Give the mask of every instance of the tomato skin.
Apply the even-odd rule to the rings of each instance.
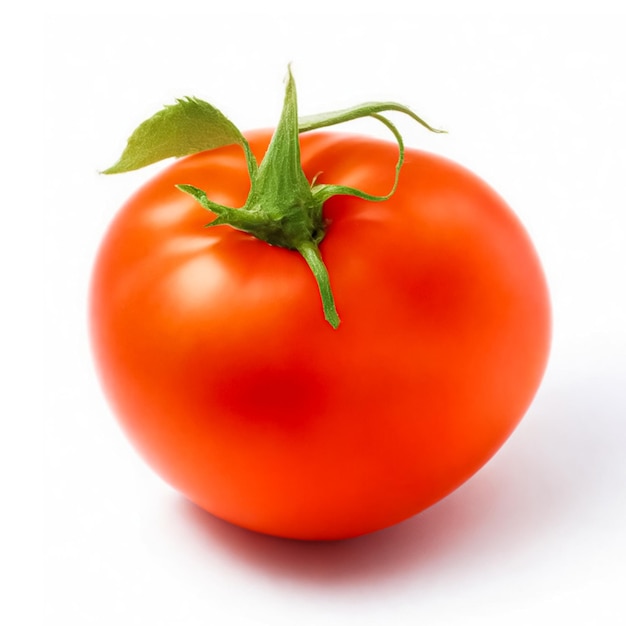
[[[232,146],[178,160],[138,191],[115,217],[96,258],[91,289],[90,316],[94,354],[104,387],[123,428],[138,451],[162,478],[213,515],[259,532],[300,539],[340,539],[365,534],[404,520],[443,498],[475,473],[502,445],[525,413],[538,387],[547,362],[550,340],[550,308],[546,282],[537,256],[523,226],[499,196],[472,173],[444,158],[408,149],[398,188],[393,198],[380,204],[349,197],[333,197],[324,207],[329,226],[321,247],[342,322],[336,331],[325,322],[314,277],[299,253],[274,247],[227,226],[202,228],[212,217],[174,184],[192,184],[205,190],[212,200],[231,206],[243,206],[250,184],[241,150]],[[385,194],[392,185],[397,146],[374,139],[322,132],[301,135],[302,163],[308,179],[359,187],[370,193]],[[268,130],[246,135],[259,162],[271,137]]]

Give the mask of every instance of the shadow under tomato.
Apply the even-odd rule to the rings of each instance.
[[[614,381],[595,381],[590,384],[546,384],[530,413],[504,447],[483,469],[451,495],[415,517],[390,528],[354,539],[332,542],[305,542],[276,538],[245,530],[218,519],[183,498],[176,498],[178,512],[194,536],[194,544],[225,552],[242,566],[256,570],[279,581],[334,587],[367,587],[370,583],[395,585],[425,581],[431,583],[439,577],[458,575],[463,579],[480,575],[481,571],[492,568],[505,571],[518,556],[535,550],[539,556],[544,545],[567,540],[568,533],[583,524],[590,511],[597,515],[616,515],[616,490],[626,478],[623,449],[626,444],[626,427],[621,426],[621,414],[626,408],[626,395]]]
[[[339,541],[321,542],[300,541],[269,536],[242,529],[215,517],[183,498],[177,501],[179,512],[204,543],[224,551],[245,566],[258,570],[274,578],[326,586],[361,586],[369,583],[396,580],[422,569],[445,568],[447,563],[452,564],[465,545],[471,544],[471,537],[489,517],[489,502],[498,497],[489,483],[484,481],[474,481],[422,513],[395,526],[364,536]]]

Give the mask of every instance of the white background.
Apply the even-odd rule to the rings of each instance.
[[[626,624],[626,150],[626,17],[584,13],[580,3],[570,3],[570,10],[506,16],[442,10],[439,14],[403,14],[386,3],[337,12],[337,3],[315,3],[282,17],[273,8],[262,13],[165,13],[158,2],[152,10],[94,14],[72,12],[29,15],[2,25],[3,30],[23,29],[4,56],[13,93],[4,97],[4,125],[13,144],[3,151],[11,175],[6,178],[1,277],[8,296],[3,307],[3,359],[11,366],[5,379],[3,427],[18,422],[20,435],[4,434],[3,483],[8,512],[3,523],[3,561],[12,578],[1,611],[20,610],[2,623],[39,623],[52,626],[357,625]],[[86,333],[86,289],[95,250],[107,224],[128,195],[162,166],[118,177],[102,177],[96,172],[114,162],[134,126],[177,96],[196,95],[215,104],[243,129],[273,125],[279,113],[286,65],[292,61],[303,115],[381,98],[401,101],[450,134],[435,137],[407,120],[397,119],[408,145],[425,148],[460,161],[491,183],[512,205],[532,235],[548,276],[554,306],[554,340],[550,364],[540,392],[522,424],[496,457],[462,488],[421,515],[391,529],[345,543],[309,544],[258,536],[222,523],[185,502],[145,466],[122,436],[95,379]],[[383,136],[385,131],[372,122],[350,128]]]

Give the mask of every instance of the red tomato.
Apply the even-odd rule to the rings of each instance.
[[[91,322],[94,350],[104,387],[127,435],[154,470],[188,498],[216,516],[259,532],[301,539],[338,539],[371,532],[404,520],[446,496],[479,469],[507,439],[527,409],[537,389],[547,361],[550,338],[550,312],[546,283],[536,253],[520,222],[497,194],[473,174],[448,160],[408,149],[397,192],[389,201],[374,203],[351,197],[333,197],[324,207],[329,226],[321,246],[342,324],[334,331],[324,319],[315,279],[299,253],[270,245],[228,226],[205,229],[210,216],[174,184],[191,184],[204,189],[212,200],[231,206],[243,206],[250,185],[241,148],[228,147],[180,159],[143,187],[116,216],[98,254],[92,283]],[[371,193],[386,194],[392,184],[397,145],[369,138],[321,132],[301,135],[303,169],[309,179],[359,187]],[[267,131],[247,135],[259,162],[271,136]]]

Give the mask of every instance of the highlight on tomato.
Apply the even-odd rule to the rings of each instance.
[[[114,217],[96,256],[90,293],[90,322],[94,359],[106,394],[125,434],[148,464],[168,483],[211,514],[251,530],[283,537],[311,540],[344,539],[379,530],[411,517],[451,493],[485,464],[507,439],[526,412],[540,384],[548,359],[551,321],[548,290],[538,256],[522,224],[502,198],[475,174],[445,158],[406,146],[388,114],[396,111],[439,133],[406,107],[393,102],[377,102],[314,116],[299,117],[294,79],[288,72],[283,110],[276,129],[243,133],[219,111],[201,99],[183,98],[137,127],[118,162],[104,173],[126,172],[171,157],[178,158],[137,191]],[[388,126],[393,142],[324,129],[331,126],[368,115]]]

